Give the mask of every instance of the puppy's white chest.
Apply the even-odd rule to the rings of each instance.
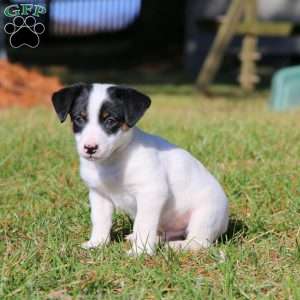
[[[131,216],[129,217],[135,218],[137,205],[136,206],[136,201],[134,197],[128,194],[124,193],[125,194],[118,194],[112,195],[112,201],[114,204],[115,208],[119,209],[125,212]]]
[[[136,200],[135,198],[126,187],[124,181],[124,175],[118,167],[103,168],[96,167],[95,164],[90,164],[89,162],[86,164],[82,164],[80,172],[82,179],[84,180],[88,187],[97,190],[98,192],[112,201],[115,207],[126,212],[132,217],[134,217],[136,213]]]
[[[119,168],[114,167],[110,168],[100,167],[91,162],[85,161],[81,163],[80,170],[80,174],[82,178],[85,182],[90,188],[95,189],[107,194],[116,193],[121,190],[122,181],[121,180],[122,175]]]

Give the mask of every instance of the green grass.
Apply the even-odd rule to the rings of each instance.
[[[198,253],[176,253],[162,249],[155,257],[130,258],[124,253],[128,246],[122,239],[131,226],[127,216],[116,215],[113,230],[114,241],[107,248],[87,251],[78,246],[88,238],[90,229],[89,209],[86,189],[79,177],[77,156],[69,124],[60,125],[51,109],[37,108],[28,110],[12,109],[0,111],[0,299],[211,299],[300,299],[300,131],[299,112],[280,114],[269,112],[266,103],[267,93],[259,93],[249,98],[239,92],[233,93],[220,89],[224,96],[206,98],[196,95],[189,86],[182,89],[167,86],[160,88],[146,87],[153,97],[153,104],[140,125],[149,132],[161,135],[188,150],[205,164],[212,173],[220,180],[230,200],[231,222],[229,231],[215,247]]]

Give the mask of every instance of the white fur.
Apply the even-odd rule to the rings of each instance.
[[[107,99],[106,90],[109,85],[94,85],[90,98],[88,111],[89,121],[82,133],[76,135],[77,148],[80,155],[80,170],[81,176],[90,190],[91,217],[93,226],[90,240],[82,245],[86,248],[96,247],[108,243],[112,220],[112,213],[115,208],[121,209],[128,214],[134,221],[133,233],[130,238],[132,242],[132,248],[129,253],[135,255],[143,252],[153,254],[157,240],[157,233],[169,240],[186,233],[186,239],[182,241],[172,241],[169,245],[175,248],[184,248],[194,250],[209,246],[223,233],[227,230],[228,220],[228,206],[227,199],[221,187],[215,178],[205,169],[203,165],[187,152],[159,137],[145,133],[136,127],[127,131],[120,130],[117,134],[109,136],[104,132],[98,122],[99,111],[103,101]],[[85,154],[83,147],[87,143],[98,143],[99,148],[92,159]]]

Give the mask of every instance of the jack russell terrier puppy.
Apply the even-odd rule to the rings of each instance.
[[[129,255],[137,255],[142,253],[153,254],[159,237],[168,242],[169,246],[175,249],[196,250],[209,247],[220,235],[226,232],[228,224],[228,204],[226,196],[222,188],[215,178],[206,170],[204,166],[189,153],[159,137],[148,134],[134,126],[152,103],[149,97],[134,89],[123,86],[104,84],[83,84],[79,83],[62,89],[54,93],[52,99],[55,110],[61,122],[64,122],[69,114],[72,122],[78,153],[80,158],[80,174],[89,189],[89,197],[91,209],[92,230],[90,240],[82,245],[86,249],[102,246],[110,241],[110,232],[112,225],[112,215],[115,208],[125,211],[134,220],[133,233],[128,237],[132,245]]]

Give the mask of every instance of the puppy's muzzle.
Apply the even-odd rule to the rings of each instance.
[[[96,153],[97,149],[98,149],[98,145],[96,144],[86,144],[85,146],[84,144],[84,149],[87,154],[91,155],[95,153]]]

